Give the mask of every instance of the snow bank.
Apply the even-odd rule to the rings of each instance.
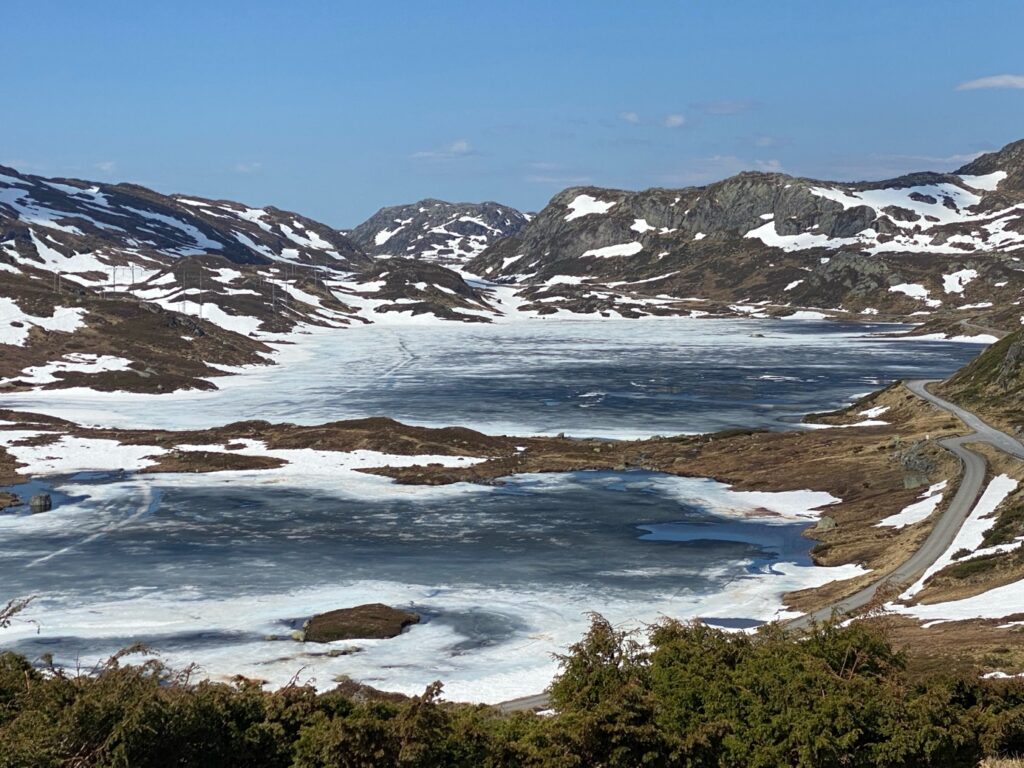
[[[19,462],[27,466],[19,470],[23,473],[34,475],[55,475],[94,470],[111,471],[142,469],[155,463],[151,457],[164,453],[164,449],[154,446],[123,445],[113,440],[85,438],[63,435],[51,444],[37,446],[13,445],[18,440],[37,437],[48,433],[33,431],[0,431],[0,444]]]
[[[44,384],[56,382],[60,378],[55,374],[71,372],[79,372],[89,374],[96,374],[106,372],[128,370],[132,361],[122,357],[81,353],[66,354],[62,359],[38,366],[29,367],[13,378],[28,384]]]
[[[980,547],[985,533],[991,528],[994,522],[992,516],[999,506],[1018,486],[1018,482],[1007,475],[1001,474],[992,479],[947,550],[927,569],[920,579],[901,595],[901,599],[909,599],[922,590],[928,578],[955,562],[954,554],[965,549],[973,553]]]
[[[716,516],[754,519],[770,523],[787,524],[817,520],[820,516],[822,507],[840,503],[840,499],[826,492],[806,489],[776,492],[750,491],[735,491],[731,486],[711,479],[666,476],[655,479],[655,484],[684,504],[702,509]]]
[[[920,500],[906,507],[898,513],[885,518],[875,525],[877,527],[892,527],[898,529],[924,521],[932,515],[942,500],[944,491],[947,486],[947,480],[929,487],[919,498]]]
[[[975,189],[979,189],[985,191],[995,191],[999,183],[1006,178],[1008,174],[1004,171],[996,171],[992,173],[984,175],[960,175],[959,178],[967,185]]]
[[[39,327],[45,330],[72,333],[84,325],[83,318],[87,312],[82,308],[55,307],[51,317],[38,317],[24,312],[12,298],[0,297],[0,345],[24,346],[32,326]]]

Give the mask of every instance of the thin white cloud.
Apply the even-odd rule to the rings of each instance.
[[[429,159],[440,160],[453,159],[468,156],[473,154],[473,149],[469,141],[465,139],[457,139],[446,146],[440,149],[415,152],[412,156],[415,159]]]
[[[553,175],[538,174],[525,176],[525,182],[563,187],[574,186],[587,185],[592,182],[592,178],[588,176],[559,176]]]
[[[262,162],[239,162],[234,165],[232,169],[235,173],[246,174],[250,174],[258,172],[262,167]]]
[[[967,81],[957,85],[955,90],[959,91],[983,89],[1024,89],[1024,75],[1001,74],[993,76],[984,77]]]
[[[777,173],[782,172],[783,168],[781,162],[776,159],[771,159],[767,160],[755,160],[755,168],[760,171],[766,172]]]
[[[685,125],[687,121],[685,116],[681,114],[669,114],[664,119],[663,123],[666,127],[673,128]]]
[[[753,102],[742,100],[717,100],[719,101],[705,102],[696,105],[701,111],[708,115],[733,115],[742,113],[751,110],[754,106]]]
[[[762,136],[755,139],[754,144],[755,146],[763,148],[769,147],[776,146],[778,142],[776,138],[769,136]]]
[[[116,169],[116,161],[104,161],[95,164],[96,170],[105,173],[113,173]]]
[[[965,164],[970,162],[987,153],[983,151],[977,151],[977,152],[961,154],[953,154],[945,156],[915,155],[897,155],[889,156],[896,160],[903,160],[908,162],[937,164],[938,165]]]
[[[630,124],[639,124],[641,121],[640,117],[637,112],[628,111],[619,113],[619,118],[624,121]]]

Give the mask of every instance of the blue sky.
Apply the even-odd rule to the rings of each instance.
[[[756,0],[441,2],[146,2],[42,0],[5,5],[3,118],[0,122],[0,162],[33,173],[146,184],[164,192],[183,192],[293,209],[339,227],[355,225],[379,207],[429,197],[457,200],[497,200],[527,210],[539,209],[561,187],[582,184],[635,188],[707,183],[747,168],[828,178],[883,178],[911,170],[956,168],[968,156],[1024,137],[1024,4],[1017,0],[777,0]]]

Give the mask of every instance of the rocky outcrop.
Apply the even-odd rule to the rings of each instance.
[[[0,167],[0,388],[83,386],[153,392],[216,388],[209,378],[224,375],[224,367],[267,363],[267,338],[308,326],[340,328],[377,321],[388,312],[408,312],[464,321],[486,321],[498,314],[485,297],[441,264],[394,261],[387,269],[343,233],[306,217],[271,206],[254,207],[231,201],[159,193],[136,185],[43,178]],[[57,362],[57,371],[36,382],[24,371]],[[523,217],[509,211],[508,220],[517,225]]]
[[[976,411],[997,425],[1014,432],[1020,432],[1024,425],[1024,329],[1007,336],[987,349],[974,360],[941,385],[939,390],[942,395],[964,406]]]
[[[303,626],[303,639],[307,642],[327,643],[342,640],[365,639],[387,639],[399,635],[407,627],[420,621],[419,615],[413,612],[396,609],[380,603],[374,603],[318,614],[310,618]]]
[[[505,237],[518,233],[528,221],[527,216],[512,207],[493,202],[473,203],[453,203],[432,199],[427,199],[411,204],[382,208],[369,219],[349,232],[348,236],[367,253],[378,258],[399,257],[459,266],[479,254],[488,246]]]
[[[29,503],[31,512],[35,514],[46,512],[52,510],[52,499],[49,493],[41,493],[32,496]]]
[[[518,233],[496,243],[468,264],[467,270],[495,281],[522,285],[520,296],[543,303],[542,312],[580,311],[579,295],[587,295],[595,307],[617,311],[625,296],[645,314],[655,314],[667,299],[690,297],[727,304],[808,307],[902,319],[957,315],[1001,327],[1015,327],[1021,314],[1011,309],[1024,289],[1024,279],[1015,255],[1024,245],[1024,141],[981,158],[954,173],[918,173],[879,182],[830,182],[772,173],[747,172],[704,187],[628,191],[590,187],[571,188],[560,193]]]

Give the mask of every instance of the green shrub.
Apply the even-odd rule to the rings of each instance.
[[[906,677],[904,659],[881,632],[865,624],[816,626],[800,639],[772,624],[753,633],[730,633],[698,623],[663,622],[649,628],[645,637],[619,630],[596,615],[587,634],[560,659],[561,671],[550,690],[557,716],[501,715],[490,707],[443,703],[440,684],[430,685],[422,696],[396,701],[352,696],[293,686],[271,693],[250,682],[194,684],[153,661],[128,666],[118,656],[93,674],[69,674],[53,668],[37,669],[16,654],[0,654],[0,768],[168,768],[175,766],[306,768],[478,768],[701,767],[710,766],[840,768],[976,766],[983,755],[997,756],[1024,751],[1024,686],[1018,681],[932,679],[912,684]]]

